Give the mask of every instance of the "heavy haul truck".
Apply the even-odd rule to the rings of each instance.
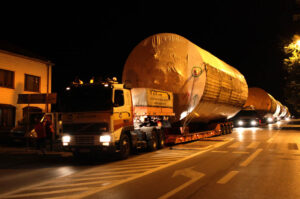
[[[262,122],[269,123],[273,123],[277,121],[278,119],[282,119],[290,117],[289,109],[285,106],[284,106],[278,101],[270,94],[264,90],[260,88],[254,87],[250,87],[252,88],[248,88],[248,98],[245,104],[244,105],[243,109],[249,109],[250,106],[258,115],[261,118]]]
[[[248,87],[244,76],[237,70],[178,34],[163,33],[151,36],[139,43],[131,52],[124,66],[122,79],[123,83],[118,83],[114,80],[89,84],[75,84],[67,88],[66,109],[62,116],[63,128],[62,142],[64,147],[72,151],[76,155],[88,152],[118,152],[122,158],[128,157],[129,153],[140,148],[146,148],[150,150],[155,150],[167,144],[175,144],[223,134],[231,133],[232,125],[228,120],[241,110],[248,97]]]

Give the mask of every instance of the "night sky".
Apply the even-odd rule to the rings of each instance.
[[[1,24],[1,39],[52,61],[55,65],[53,69],[53,92],[59,92],[78,75],[81,79],[86,80],[93,76],[111,77],[116,75],[121,81],[122,69],[127,57],[132,49],[141,41],[151,35],[164,32],[176,33],[188,39],[200,47],[208,51],[217,57],[236,68],[245,76],[249,87],[257,86],[264,89],[282,102],[283,75],[282,70],[283,46],[294,33],[290,27],[292,20],[292,1],[284,0],[273,0],[229,1],[219,0],[199,1],[193,3],[186,1],[166,1],[162,2],[156,1],[117,2],[94,4],[71,2],[67,5],[42,3],[29,5],[27,2],[23,4],[2,6],[0,14]]]

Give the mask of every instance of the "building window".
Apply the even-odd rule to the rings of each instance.
[[[31,75],[25,74],[25,86],[24,90],[26,91],[39,92],[40,90],[40,77],[35,76]]]
[[[15,110],[16,110],[14,106],[10,105],[2,104],[0,104],[0,130],[6,130],[10,129],[15,126]]]
[[[14,88],[14,73],[15,72],[11,71],[0,69],[0,87],[13,88]]]

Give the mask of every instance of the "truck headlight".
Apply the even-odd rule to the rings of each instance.
[[[110,142],[111,140],[111,136],[109,135],[103,135],[101,136],[100,137],[100,142]]]
[[[267,117],[267,121],[270,123],[273,122],[273,118],[269,117],[268,119]]]
[[[71,137],[67,135],[66,135],[62,137],[62,142],[65,143],[69,143],[71,141]]]
[[[237,122],[239,126],[241,126],[245,123],[241,120],[240,120]]]
[[[256,126],[257,124],[258,123],[254,120],[252,120],[251,123],[252,126]]]

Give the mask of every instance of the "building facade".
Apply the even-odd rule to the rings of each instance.
[[[51,93],[51,88],[52,68],[53,64],[51,62],[29,57],[14,53],[2,50],[0,50],[0,132],[6,132],[17,125],[18,123],[22,121],[24,117],[27,113],[32,111],[39,112],[51,111],[50,105],[40,104],[18,104],[18,94],[25,94]]]

